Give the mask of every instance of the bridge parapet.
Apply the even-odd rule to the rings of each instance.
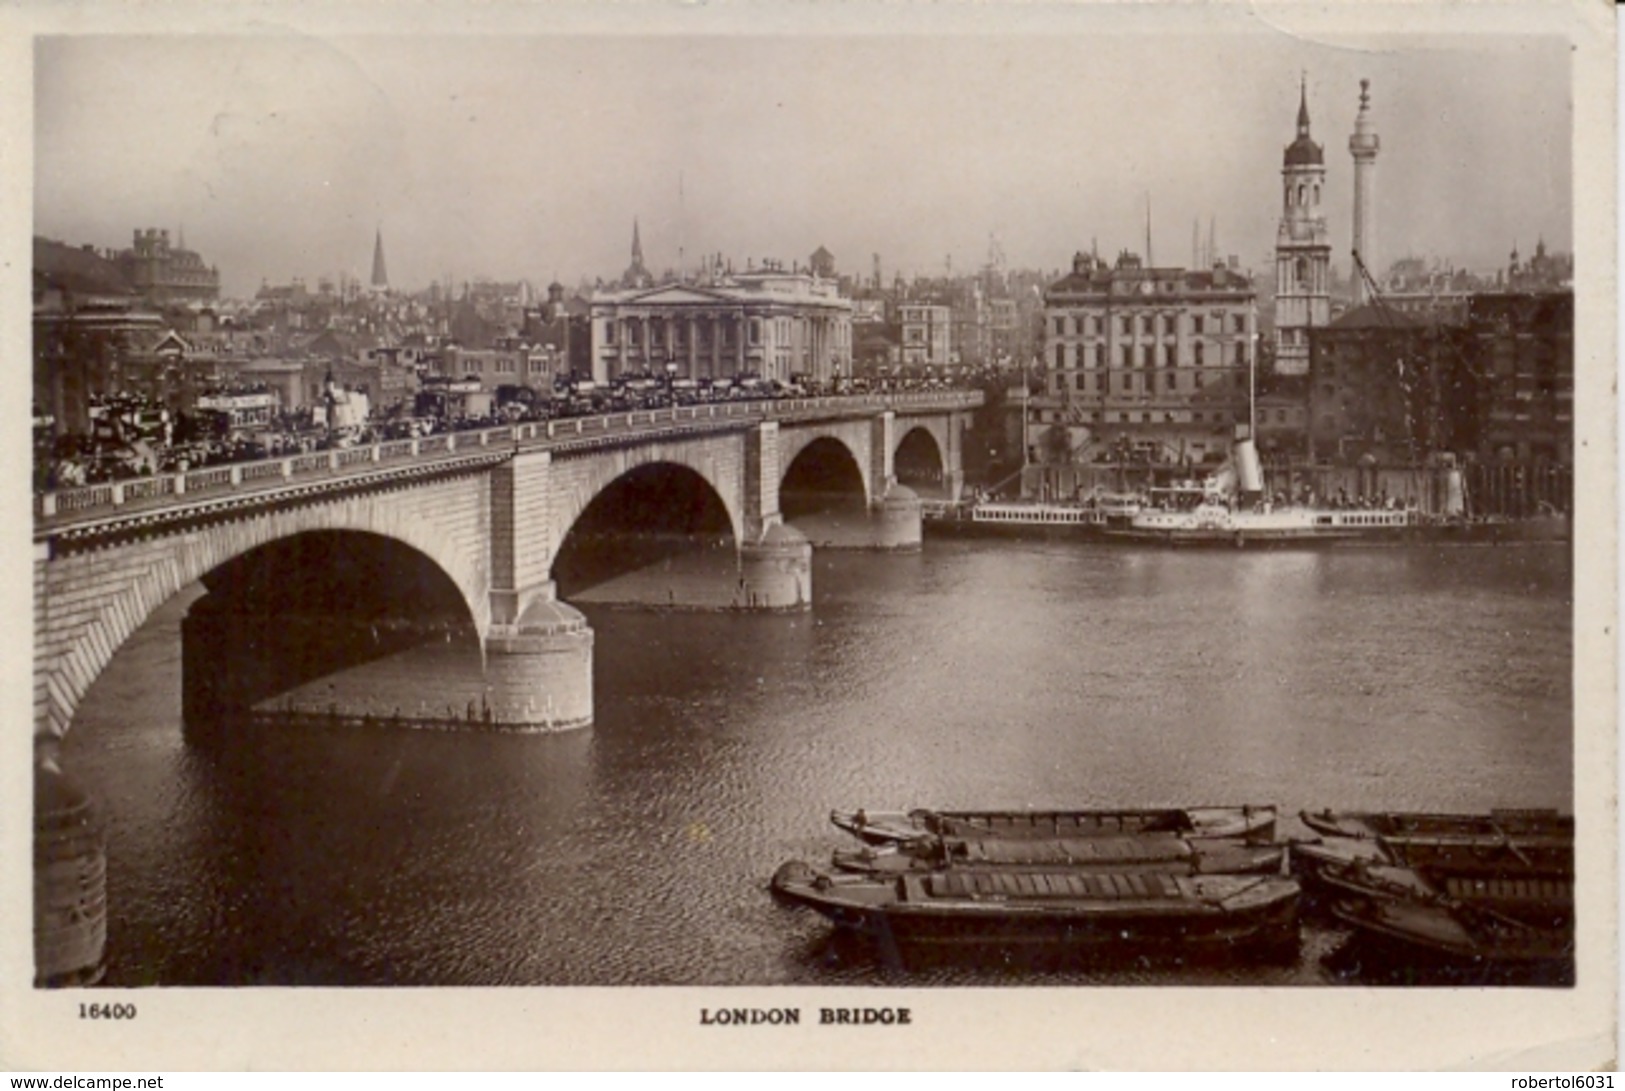
[[[859,414],[892,411],[902,413],[937,412],[974,408],[983,402],[980,392],[913,392],[898,394],[728,402],[524,423],[475,431],[442,433],[425,437],[220,466],[35,494],[36,527],[98,515],[142,501],[224,492],[259,483],[287,481],[349,472],[366,474],[380,465],[438,458],[461,451],[507,445],[548,447],[587,437],[627,437],[684,424],[699,428],[809,419],[849,413]]]

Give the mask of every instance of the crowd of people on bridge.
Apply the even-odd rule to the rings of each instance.
[[[323,423],[311,407],[277,411],[266,420],[235,427],[218,413],[175,411],[151,400],[130,396],[93,399],[89,432],[60,432],[50,418],[35,410],[33,490],[44,492],[152,476],[451,432],[475,431],[519,423],[731,401],[949,390],[938,380],[908,379],[775,382],[746,377],[738,380],[656,380],[651,376],[628,376],[611,383],[570,382],[543,398],[527,388],[498,389],[494,397],[481,400],[479,412],[424,397],[376,413],[364,423],[336,427]]]

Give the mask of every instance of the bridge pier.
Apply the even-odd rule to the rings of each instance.
[[[533,599],[514,624],[494,624],[484,640],[486,690],[489,695],[490,727],[511,731],[561,731],[590,726],[594,716],[592,678],[594,635],[583,614],[550,593]]]
[[[35,987],[70,987],[94,984],[104,975],[107,921],[105,836],[89,794],[60,770],[52,753],[37,753],[33,773],[34,830],[33,837],[33,879]]]
[[[922,546],[922,507],[920,498],[914,491],[900,484],[893,484],[876,507],[873,523],[875,538],[873,548],[888,551],[918,551]]]
[[[739,552],[739,582],[735,608],[751,610],[787,611],[810,609],[812,598],[811,558],[813,546],[799,530],[782,523],[775,523],[767,528],[756,541],[742,543]]]

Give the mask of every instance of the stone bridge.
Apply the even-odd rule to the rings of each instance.
[[[598,541],[699,539],[731,546],[735,557],[722,605],[740,609],[805,609],[810,603],[812,545],[905,550],[920,545],[920,495],[956,499],[961,485],[961,436],[980,394],[952,393],[730,403],[521,424],[91,486],[36,497],[34,538],[34,733],[42,761],[50,759],[88,689],[124,641],[164,602],[198,580],[208,589],[183,622],[183,706],[188,735],[331,667],[336,646],[360,632],[385,653],[439,631],[469,633],[479,640],[482,726],[512,730],[562,729],[591,723],[591,632],[583,616],[559,595],[560,556],[591,555]],[[846,512],[839,542],[799,532],[799,518],[833,506]]]

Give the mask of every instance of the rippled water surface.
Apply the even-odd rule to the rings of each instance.
[[[596,726],[552,738],[349,730],[246,729],[218,753],[187,748],[180,732],[178,599],[129,641],[84,704],[64,751],[68,767],[99,799],[110,826],[110,984],[655,984],[1111,982],[1316,983],[1342,979],[1326,958],[1343,937],[1312,926],[1294,966],[937,967],[903,973],[830,938],[820,918],[774,903],[764,887],[775,866],[791,856],[822,862],[845,838],[825,820],[831,807],[1278,803],[1288,814],[1302,807],[1480,809],[1496,806],[1571,806],[1570,558],[1564,548],[1394,549],[1258,554],[1155,552],[1072,544],[929,542],[921,555],[817,554],[814,611],[794,617],[648,613],[586,606],[596,634]]]

